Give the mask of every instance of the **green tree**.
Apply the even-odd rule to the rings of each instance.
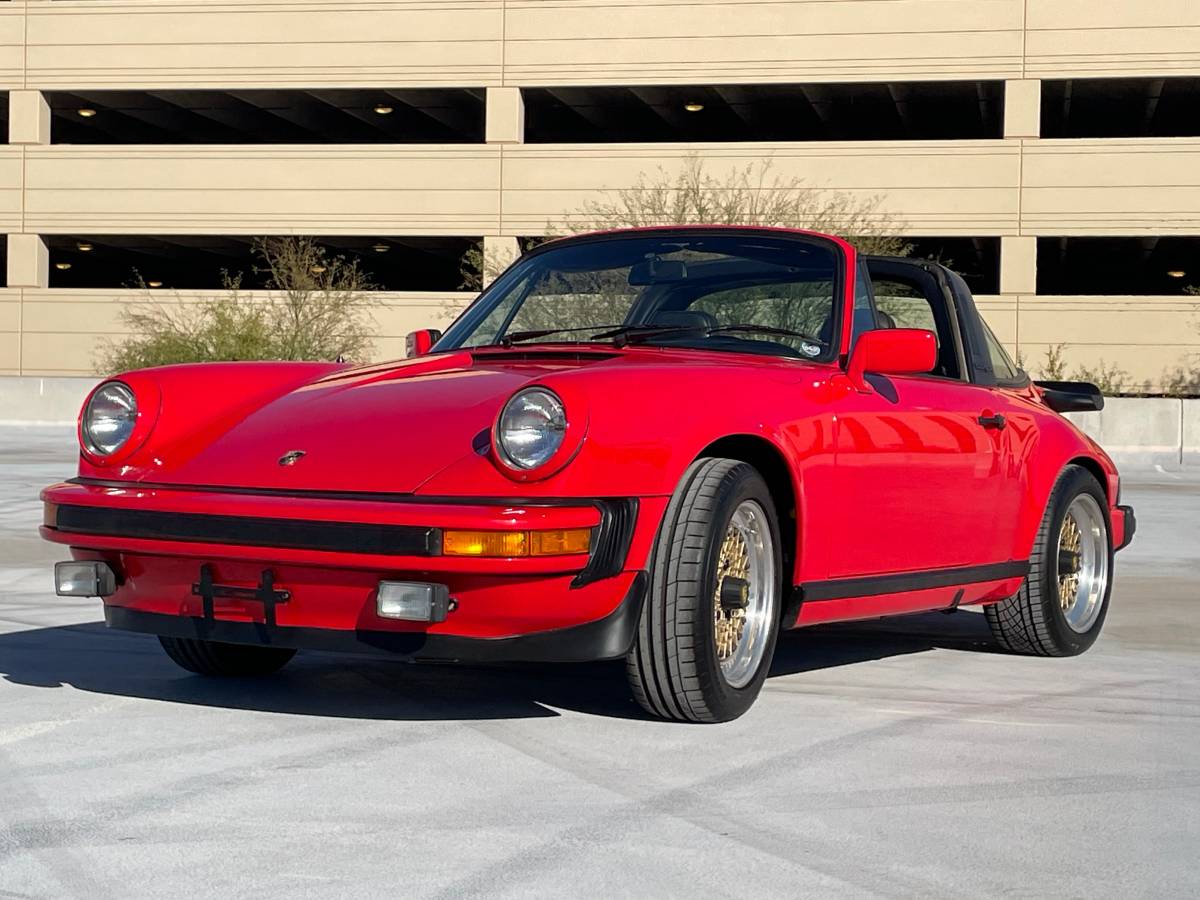
[[[364,359],[371,348],[372,321],[366,307],[366,292],[374,288],[360,268],[358,260],[332,254],[310,237],[269,237],[253,241],[254,270],[267,292],[250,294],[242,288],[243,275],[223,273],[223,294],[194,301],[176,296],[166,303],[148,291],[143,299],[125,305],[119,318],[130,337],[100,345],[96,367],[101,374],[176,363],[247,360],[303,360]]]
[[[547,234],[552,237],[610,229],[685,224],[720,224],[799,228],[840,235],[853,242],[862,253],[899,256],[908,255],[912,248],[903,238],[894,236],[902,229],[902,222],[884,209],[882,196],[861,197],[847,192],[814,187],[798,177],[783,177],[774,171],[772,159],[765,159],[715,176],[707,170],[705,161],[695,154],[687,156],[681,170],[675,175],[660,167],[653,173],[642,173],[632,187],[602,193],[562,220],[548,225]],[[464,289],[479,290],[499,274],[498,268],[484,258],[482,245],[476,245],[464,257],[462,268]]]

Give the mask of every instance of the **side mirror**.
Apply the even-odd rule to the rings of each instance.
[[[900,328],[865,331],[859,336],[850,357],[847,376],[858,391],[870,391],[865,379],[867,373],[888,375],[923,374],[931,372],[937,364],[937,336],[929,330]]]
[[[408,333],[406,337],[406,356],[410,358],[426,355],[443,333],[438,329],[423,329]]]

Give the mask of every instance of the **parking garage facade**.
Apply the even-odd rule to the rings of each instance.
[[[236,272],[244,289],[256,290],[253,241],[273,235],[305,235],[360,263],[369,280],[378,359],[402,355],[406,330],[443,324],[471,298],[462,260],[481,243],[489,260],[510,260],[524,242],[569,224],[590,198],[634,185],[642,175],[677,172],[695,155],[715,178],[767,159],[780,177],[881,202],[881,213],[917,255],[941,259],[965,274],[994,330],[1036,375],[1051,349],[1070,366],[1117,366],[1145,390],[1162,390],[1200,349],[1200,155],[1200,6],[1175,0],[1096,4],[1059,0],[794,0],[661,0],[633,5],[619,0],[389,0],[195,3],[182,0],[15,0],[0,3],[0,88],[7,144],[0,145],[0,214],[6,283],[0,290],[0,375],[92,375],[97,340],[121,337],[120,309],[149,294],[165,303],[206,301]]]

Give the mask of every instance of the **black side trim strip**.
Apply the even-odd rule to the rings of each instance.
[[[621,604],[605,618],[578,626],[511,637],[489,639],[430,634],[422,632],[353,631],[266,625],[262,623],[204,619],[144,612],[116,606],[105,606],[105,621],[109,628],[175,637],[300,649],[397,654],[412,660],[483,662],[581,662],[623,657],[632,646],[645,592],[646,574],[639,571]]]
[[[57,507],[56,527],[62,531],[84,534],[136,538],[369,554],[412,556],[430,556],[440,554],[441,538],[439,529],[421,526],[406,526],[180,513],[67,505]]]
[[[914,591],[932,588],[947,587],[1026,576],[1029,571],[1029,561],[1011,561],[1003,563],[977,566],[948,568],[813,582],[800,585],[803,602],[853,598]]]
[[[638,500],[630,498],[623,500],[601,500],[596,503],[601,513],[601,521],[594,533],[594,543],[588,565],[572,580],[571,587],[576,588],[601,579],[614,576],[623,570],[632,540],[638,512]]]

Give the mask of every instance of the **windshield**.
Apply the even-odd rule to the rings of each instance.
[[[770,235],[748,231],[744,233],[673,232],[608,236],[548,246],[524,259],[502,276],[449,328],[435,350],[528,343],[641,343],[825,359],[836,355],[837,284],[841,254],[832,242],[802,236]]]

